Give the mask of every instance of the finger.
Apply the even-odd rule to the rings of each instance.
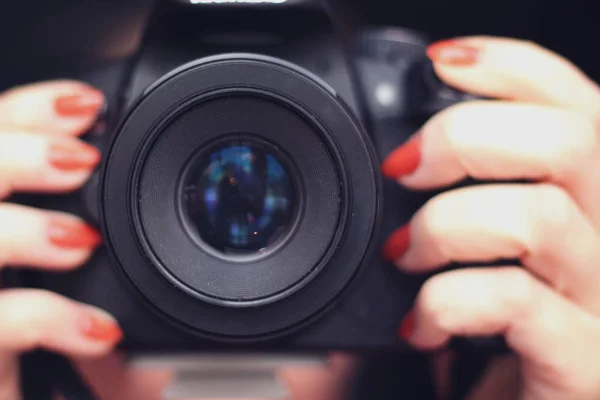
[[[96,308],[72,301],[53,293],[34,289],[11,289],[0,292],[0,351],[4,353],[18,353],[33,350],[40,347],[64,354],[78,356],[96,356],[108,353],[122,338],[122,332],[114,318],[105,312]]]
[[[454,40],[439,42],[429,47],[428,54],[434,64],[437,73],[444,81],[460,89],[484,96],[550,105],[581,112],[596,120],[600,114],[600,91],[596,84],[568,60],[531,42],[513,39],[486,37],[468,37]]]
[[[470,391],[466,400],[493,400],[516,399],[520,397],[518,392],[521,372],[518,358],[513,354],[500,357],[491,362],[480,380]]]
[[[8,132],[0,130],[0,198],[5,197],[13,191],[26,191],[59,192],[72,191],[79,187],[89,178],[92,171],[100,161],[101,155],[97,149],[76,138],[62,137],[47,135],[38,135],[30,133]]]
[[[84,83],[64,80],[25,85],[0,94],[0,124],[5,130],[9,128],[68,135],[79,135],[88,130],[96,120],[97,116],[104,104],[104,97],[100,91]]]
[[[21,400],[18,360],[18,352],[30,350],[41,346],[71,356],[79,356],[83,360],[92,356],[103,355],[112,349],[122,335],[119,327],[112,317],[101,310],[71,301],[54,294],[37,290],[14,290],[0,292],[0,400]]]
[[[386,257],[394,260],[405,271],[420,272],[429,271],[452,262],[468,263],[494,261],[500,259],[520,259],[523,264],[536,275],[542,278],[558,291],[600,316],[600,278],[597,273],[597,263],[600,258],[600,236],[570,197],[564,190],[548,184],[525,185],[495,185],[475,186],[444,193],[432,199],[415,215],[410,224],[410,245],[394,242],[394,235],[385,247]],[[398,235],[402,236],[407,228],[403,228]]]
[[[468,336],[480,336],[503,334],[509,346],[518,353],[526,368],[536,372],[536,379],[553,379],[552,386],[559,395],[556,399],[588,399],[591,390],[597,391],[599,377],[596,358],[589,356],[589,351],[599,345],[600,324],[581,309],[556,293],[518,266],[493,269],[488,268],[456,270],[437,275],[426,282],[416,300],[414,311],[404,322],[402,328],[406,340],[418,348],[431,349],[444,345],[453,335]],[[560,397],[561,392],[570,396]]]
[[[348,385],[356,368],[356,359],[349,355],[339,354],[333,354],[329,359],[328,365],[321,367],[291,367],[283,368],[279,371],[278,375],[289,389],[291,396],[294,400],[340,400],[346,398]]]
[[[419,163],[414,171],[407,171],[403,164],[406,160],[405,154],[399,157],[392,153],[384,164],[384,173],[391,178],[401,178],[401,183],[414,189],[428,189],[456,183],[468,177],[480,179],[521,179],[550,180],[563,183],[579,178],[587,170],[598,151],[598,136],[590,120],[579,114],[543,106],[498,102],[477,101],[453,106],[439,113],[426,123],[419,133]]]
[[[600,223],[600,209],[596,206],[600,200],[600,181],[592,171],[600,170],[599,137],[595,126],[582,114],[542,106],[480,101],[462,104],[449,108],[433,117],[420,131],[418,137],[389,155],[381,168],[387,177],[398,179],[400,183],[414,189],[427,189],[445,186],[461,181],[468,177],[485,180],[506,180],[523,179],[553,182],[567,189],[575,198],[584,210],[595,222]]]
[[[5,400],[20,400],[19,387],[20,376],[19,371],[18,357],[13,354],[0,354],[0,399]]]
[[[0,268],[4,266],[33,266],[48,269],[60,270],[69,269],[82,265],[91,255],[94,250],[100,243],[101,239],[98,233],[79,219],[67,214],[39,210],[22,206],[0,203]]]
[[[83,376],[97,394],[99,399],[108,400],[164,400],[163,394],[175,377],[175,372],[169,368],[143,369],[130,368],[126,354],[114,353],[106,357],[98,358],[81,358],[76,360],[76,365]]]
[[[450,350],[446,349],[431,356],[431,369],[434,380],[438,400],[439,399],[448,399],[454,388],[452,386],[452,368],[456,360],[457,354]]]

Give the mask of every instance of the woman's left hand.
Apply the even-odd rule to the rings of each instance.
[[[405,320],[401,330],[408,342],[420,349],[442,348],[453,335],[467,336],[503,334],[516,356],[498,360],[472,394],[474,399],[517,398],[525,400],[592,400],[600,397],[600,88],[565,59],[532,43],[506,39],[475,37],[439,43],[428,49],[440,78],[457,88],[500,100],[476,101],[453,106],[433,117],[412,140],[389,156],[383,166],[384,173],[412,189],[440,188],[460,181],[468,176],[484,180],[530,180],[529,184],[505,183],[478,185],[446,192],[432,199],[414,216],[409,226],[402,228],[390,237],[383,252],[403,270],[414,273],[431,271],[450,262],[486,262],[502,259],[519,259],[524,267],[473,268],[443,272],[428,280],[417,298],[413,312]]]

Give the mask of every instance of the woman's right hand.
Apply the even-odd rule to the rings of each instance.
[[[76,190],[87,180],[101,158],[98,150],[80,140],[78,136],[87,131],[95,121],[104,101],[103,94],[85,84],[72,81],[57,81],[24,86],[0,94],[0,199],[5,200],[11,193],[24,192],[62,193]],[[0,400],[15,400],[20,398],[18,383],[18,354],[40,347],[71,356],[98,356],[108,353],[121,338],[122,333],[115,319],[103,311],[42,290],[30,289],[1,289],[0,294]],[[45,270],[66,271],[83,265],[101,241],[99,234],[75,216],[12,204],[2,201],[0,205],[0,267],[33,267]]]

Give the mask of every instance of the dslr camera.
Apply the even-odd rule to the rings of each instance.
[[[403,350],[405,345],[397,338],[397,326],[410,307],[425,277],[408,277],[380,258],[379,248],[390,233],[406,222],[433,193],[411,193],[381,177],[380,161],[410,137],[433,114],[470,96],[441,84],[425,54],[427,42],[420,34],[388,27],[351,27],[336,15],[336,5],[295,0],[259,1],[200,0],[189,2],[159,2],[149,13],[138,48],[131,56],[108,65],[96,65],[75,76],[98,87],[107,94],[107,109],[85,138],[104,152],[101,166],[82,190],[62,196],[26,196],[21,202],[80,215],[103,232],[104,243],[85,267],[70,273],[14,272],[13,284],[46,289],[101,308],[116,316],[126,335],[122,347],[131,352],[164,351],[317,351],[321,350],[384,351]]]

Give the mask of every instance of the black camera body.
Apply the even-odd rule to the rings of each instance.
[[[316,6],[242,6],[238,4],[165,4],[157,7],[136,55],[114,66],[87,71],[81,78],[107,92],[107,110],[85,139],[103,150],[103,164],[83,190],[64,196],[28,196],[18,201],[80,215],[103,230],[104,244],[85,267],[71,273],[15,272],[16,284],[46,289],[103,308],[117,318],[125,333],[123,348],[132,352],[225,351],[316,351],[321,350],[386,351],[406,350],[397,333],[398,324],[409,309],[425,277],[409,277],[381,259],[379,249],[388,235],[405,222],[434,193],[412,193],[380,177],[380,160],[414,133],[428,117],[445,107],[471,97],[440,84],[425,54],[426,42],[418,35],[402,30],[384,28],[364,29],[354,36],[339,32],[330,13]]]

